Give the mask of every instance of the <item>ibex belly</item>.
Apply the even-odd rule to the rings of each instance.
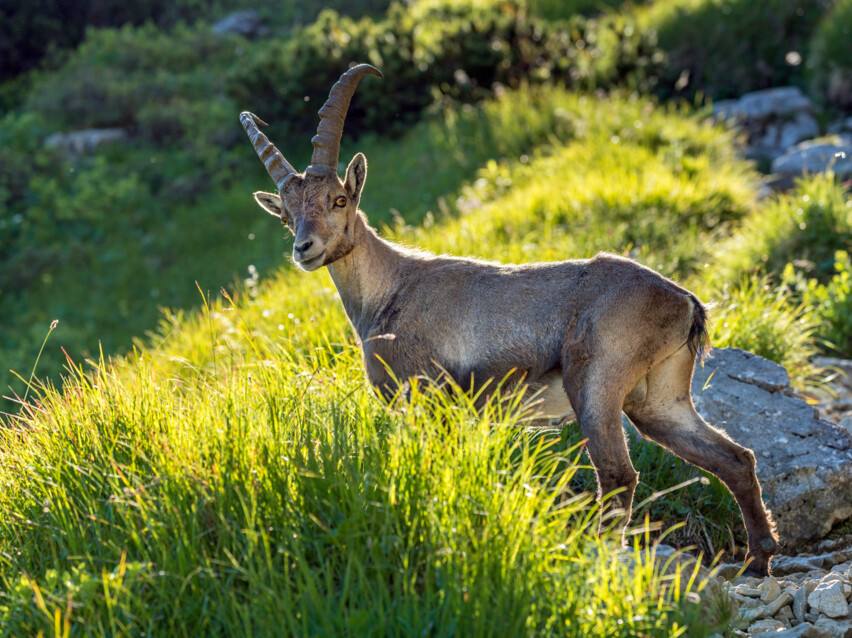
[[[563,388],[562,373],[561,369],[557,368],[547,373],[535,382],[530,384],[530,393],[535,403],[536,419],[547,419],[553,424],[560,424],[575,419],[575,413],[568,397]]]
[[[535,403],[535,419],[549,420],[552,425],[563,424],[576,418],[572,405],[563,387],[562,370],[558,368],[552,370],[530,385],[530,394]],[[647,377],[642,377],[628,394],[626,401],[635,404],[640,404],[644,402],[647,394]]]

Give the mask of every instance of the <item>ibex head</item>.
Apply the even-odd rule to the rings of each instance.
[[[310,271],[331,263],[348,254],[354,246],[355,216],[366,176],[367,164],[363,154],[357,153],[349,164],[343,182],[337,175],[339,151],[344,122],[352,96],[360,80],[367,74],[383,77],[372,65],[362,64],[347,70],[333,87],[325,104],[319,112],[320,120],[316,136],[311,140],[314,147],[311,163],[303,173],[298,173],[258,128],[266,124],[250,112],[242,112],[240,119],[256,151],[278,188],[278,194],[257,191],[254,196],[259,205],[268,212],[280,218],[295,236],[293,259],[303,270]]]

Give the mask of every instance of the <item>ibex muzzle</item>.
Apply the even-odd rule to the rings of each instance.
[[[448,373],[461,387],[479,390],[493,379],[514,378],[539,396],[538,416],[563,422],[576,417],[597,475],[599,497],[628,524],[638,475],[630,459],[621,420],[623,411],[641,434],[720,478],[736,496],[748,533],[748,562],[753,571],[766,575],[778,544],[771,518],[762,501],[753,453],[732,441],[724,432],[707,424],[695,410],[689,390],[696,356],[704,351],[707,335],[705,308],[691,292],[634,261],[603,253],[592,259],[521,265],[504,265],[412,251],[379,238],[357,207],[366,176],[366,159],[359,152],[349,164],[343,182],[336,176],[339,146],[345,114],[356,85],[365,74],[382,75],[370,65],[359,65],[346,72],[332,89],[315,138],[312,165],[298,174],[258,130],[259,119],[248,113],[241,114],[243,125],[278,188],[278,194],[254,193],[261,207],[280,218],[295,233],[294,261],[306,271],[327,265],[360,343],[369,380],[380,393],[391,398],[399,390],[394,379],[405,380],[424,374],[432,379]]]

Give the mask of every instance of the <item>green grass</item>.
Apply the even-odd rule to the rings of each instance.
[[[735,504],[724,488],[650,443],[632,439],[633,456],[641,475],[635,552],[643,567],[634,569],[593,533],[595,510],[588,498],[595,478],[581,456],[576,427],[560,434],[525,432],[513,410],[474,412],[465,397],[454,403],[425,391],[402,411],[385,408],[364,381],[359,355],[327,273],[309,275],[286,268],[239,285],[232,301],[212,298],[206,311],[164,313],[160,327],[129,358],[88,364],[73,356],[73,375],[63,390],[31,391],[30,404],[0,431],[0,625],[10,636],[70,625],[79,633],[250,634],[443,634],[704,635],[718,619],[661,578],[641,555],[660,532],[642,532],[646,517],[655,530],[682,523],[669,540],[699,545],[710,554],[742,544],[743,530]],[[699,280],[700,262],[689,250],[753,213],[755,175],[735,156],[726,135],[692,116],[636,99],[580,97],[552,90],[514,94],[476,108],[450,111],[391,146],[370,138],[359,145],[371,160],[364,205],[398,196],[404,211],[394,219],[387,199],[374,216],[396,239],[436,250],[508,260],[559,259],[608,249],[628,253],[683,279]],[[279,226],[251,204],[249,193],[267,179],[258,163],[244,187],[248,222],[277,240],[276,254],[287,248]],[[402,167],[410,177],[395,184],[393,169]],[[655,499],[656,494],[684,482],[689,486]],[[770,326],[783,309],[767,307]],[[683,240],[679,245],[669,239],[675,228]],[[423,228],[406,225],[424,215]]]
[[[386,409],[363,382],[360,361],[338,309],[322,312],[335,299],[313,278],[286,275],[290,296],[282,300],[270,289],[235,304],[213,304],[209,315],[190,319],[185,335],[208,360],[202,366],[163,347],[118,364],[79,367],[63,393],[47,391],[36,405],[0,431],[0,583],[0,635],[47,633],[67,622],[75,633],[183,635],[420,635],[513,635],[557,632],[568,635],[704,635],[714,621],[696,605],[703,586],[686,574],[665,578],[636,544],[634,568],[593,534],[595,507],[568,486],[578,467],[579,448],[562,449],[559,436],[526,432],[516,424],[520,403],[498,403],[477,414],[470,399],[419,390],[403,411]]]

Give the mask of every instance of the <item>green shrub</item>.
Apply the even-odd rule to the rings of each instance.
[[[750,91],[801,82],[803,67],[793,55],[788,60],[787,53],[795,52],[802,57],[807,56],[809,39],[819,20],[835,0],[671,0],[657,3],[638,13],[642,28],[657,31],[660,45],[668,55],[669,63],[661,79],[661,92],[665,95],[677,94],[691,98],[701,94],[718,99],[734,97]]]
[[[766,277],[761,278],[744,276],[734,285],[724,285],[717,294],[704,295],[714,303],[710,322],[711,342],[715,347],[735,347],[747,350],[783,365],[797,384],[805,383],[814,370],[808,360],[817,353],[818,320],[807,302],[802,302],[787,284],[775,285]]]
[[[794,262],[811,276],[825,282],[832,274],[835,261],[835,250],[852,250],[852,200],[841,185],[835,183],[833,174],[812,176],[800,182],[794,190],[770,202],[757,214],[750,216],[732,236],[719,244],[715,252],[715,265],[708,275],[718,280],[736,285],[743,276],[753,273],[774,275],[777,280],[788,263]]]
[[[367,18],[356,21],[325,10],[314,24],[295,32],[289,41],[269,41],[251,49],[245,60],[230,73],[230,93],[236,102],[267,118],[285,123],[288,132],[303,132],[316,127],[316,111],[328,95],[328,79],[337,76],[353,62],[369,62],[384,71],[385,80],[364,82],[347,116],[347,134],[355,135],[366,130],[390,132],[418,118],[421,111],[440,97],[473,103],[491,95],[497,85],[515,88],[524,83],[560,82],[576,88],[591,89],[619,86],[641,89],[653,86],[661,58],[652,37],[638,31],[630,20],[616,15],[593,21],[578,17],[558,27],[528,16],[521,3],[468,2],[458,3],[442,1],[415,3],[410,9],[395,4],[381,21]]]
[[[846,357],[852,356],[852,261],[846,251],[840,250],[835,254],[834,273],[825,284],[816,279],[803,277],[801,271],[797,272],[791,263],[785,270],[784,279],[787,284],[792,286],[801,296],[804,304],[812,308],[815,315],[819,320],[818,335],[827,348]]]
[[[141,27],[90,30],[85,41],[58,72],[40,75],[26,103],[26,109],[38,113],[57,130],[81,129],[92,127],[122,127],[157,145],[164,146],[177,141],[194,144],[216,139],[223,129],[230,128],[236,107],[223,94],[222,74],[224,69],[230,67],[244,44],[240,38],[213,36],[207,27],[179,27],[169,34],[149,23]]]
[[[549,20],[558,20],[567,19],[577,15],[594,15],[604,12],[622,9],[626,5],[631,4],[631,0],[528,0],[529,11],[534,15]],[[638,0],[639,4],[650,0]]]
[[[45,59],[53,59],[49,66],[56,66],[67,50],[71,50],[83,41],[89,28],[115,28],[128,25],[137,26],[150,22],[168,31],[177,25],[212,21],[236,9],[254,9],[274,28],[283,27],[288,28],[295,23],[303,24],[313,21],[324,6],[343,13],[356,16],[384,12],[391,0],[326,0],[322,2],[303,2],[299,0],[227,0],[137,0],[130,2],[115,0],[78,0],[72,3],[49,0],[29,0],[25,2],[3,3],[0,7],[0,60],[4,61],[0,68],[0,84],[43,64]]]
[[[849,54],[852,41],[852,0],[839,0],[832,11],[826,14],[818,26],[810,42],[810,53],[807,67],[810,83],[811,95],[830,107],[847,111],[852,110],[852,61]]]

